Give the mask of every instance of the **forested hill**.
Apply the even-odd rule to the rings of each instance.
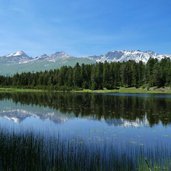
[[[59,69],[41,72],[31,73],[31,72],[19,74],[14,74],[16,75],[10,77],[0,76],[0,86],[8,87],[16,87],[39,88],[44,88],[59,89],[63,88],[74,89],[78,88],[93,89],[103,89],[105,88],[110,89],[114,89],[121,86],[124,87],[156,86],[159,87],[167,86],[171,86],[171,58],[165,58],[159,61],[156,59],[150,58],[146,64],[141,61],[137,63],[134,61],[120,62],[116,62],[108,63],[108,62],[92,64],[85,65],[85,64],[80,65],[77,63],[74,67],[64,66]]]

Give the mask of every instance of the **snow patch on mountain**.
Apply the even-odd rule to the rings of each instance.
[[[11,53],[6,56],[9,57],[14,57],[21,56],[28,57],[28,55],[23,51],[16,51],[18,52]]]
[[[122,62],[126,61],[133,60],[137,62],[140,62],[141,61],[145,63],[151,58],[155,58],[159,60],[160,60],[166,57],[171,58],[171,55],[164,55],[158,54],[152,51],[146,51],[134,50],[136,51],[130,50],[122,50],[120,51],[111,51],[105,54],[106,55],[94,56],[96,57],[91,57],[91,59],[95,59],[97,63],[98,62],[106,62],[104,61],[111,62]]]

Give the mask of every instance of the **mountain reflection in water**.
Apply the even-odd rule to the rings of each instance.
[[[159,95],[138,95],[120,94],[122,95],[114,94],[105,95],[99,94],[79,94],[69,93],[43,94],[39,93],[31,94],[22,93],[18,94],[9,94],[1,93],[0,96],[0,116],[3,117],[10,118],[17,122],[20,122],[26,118],[31,116],[38,117],[43,120],[49,119],[55,122],[62,122],[65,120],[75,117],[82,118],[86,118],[98,120],[105,120],[108,124],[112,125],[135,126],[135,127],[142,126],[153,126],[157,124],[162,123],[162,125],[166,125],[170,124],[171,120],[171,97],[166,95],[167,96]]]

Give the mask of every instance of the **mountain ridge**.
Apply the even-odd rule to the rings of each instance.
[[[95,55],[78,57],[76,56],[70,55],[62,51],[56,52],[52,54],[48,55],[49,54],[44,54],[39,56],[33,57],[26,55],[28,54],[21,50],[10,54],[1,56],[0,57],[8,57],[8,58],[12,57],[25,58],[23,57],[30,59],[30,61],[34,60],[38,60],[43,59],[49,60],[53,62],[52,58],[53,59],[60,58],[87,58],[93,60],[94,60],[97,62],[104,62],[105,60],[111,62],[119,62],[131,60],[136,60],[134,61],[139,62],[140,60],[144,62],[147,62],[150,57],[153,58],[161,59],[165,57],[167,57],[171,58],[171,55],[165,54],[160,54],[153,51],[147,50],[149,51],[133,50],[120,50],[108,51],[107,53],[100,55]]]
[[[71,55],[68,54],[62,51],[56,52],[50,55],[46,54],[40,55],[41,56],[32,57],[28,55],[24,51],[20,50],[13,53],[11,53],[7,55],[0,56],[0,75],[12,75],[16,73],[27,72],[33,72],[42,71],[59,68],[64,65],[69,66],[75,66],[76,63],[83,64],[92,64],[98,62],[100,62],[104,63],[105,61],[110,62],[122,62],[130,60],[135,60],[133,61],[139,62],[141,61],[145,63],[151,58],[155,58],[159,60],[166,57],[171,59],[171,55],[159,54],[155,52],[151,51],[131,50],[118,50],[110,51],[104,54],[91,56],[78,57]]]

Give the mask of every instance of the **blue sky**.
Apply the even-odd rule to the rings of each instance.
[[[72,55],[83,56],[97,54],[101,54],[111,50],[137,50],[152,50],[161,53],[171,53],[171,0],[0,0],[0,56],[18,50],[23,50],[32,56],[40,55],[45,53],[50,54],[57,51],[64,51]]]

